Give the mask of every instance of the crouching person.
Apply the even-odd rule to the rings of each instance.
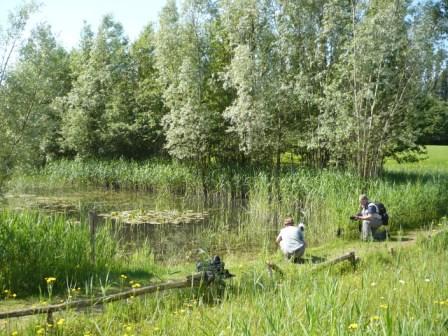
[[[303,256],[306,247],[306,243],[304,237],[304,227],[302,223],[298,227],[294,226],[294,222],[292,217],[286,217],[284,220],[284,228],[282,228],[276,240],[277,244],[279,244],[281,250],[287,259],[291,260],[295,262]]]
[[[362,194],[359,198],[360,208],[361,212],[356,215],[351,217],[353,220],[357,220],[362,223],[361,232],[361,239],[365,241],[373,238],[377,229],[382,225],[382,219],[380,215],[376,205],[370,202],[366,194]]]

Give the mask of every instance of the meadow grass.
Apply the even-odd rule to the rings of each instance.
[[[446,276],[448,237],[446,231],[432,239],[419,236],[416,244],[387,242],[361,244],[350,239],[357,237],[357,225],[348,222],[348,216],[356,211],[358,193],[368,193],[372,199],[384,201],[391,216],[390,230],[398,234],[404,230],[425,227],[446,230],[448,225],[445,218],[436,226],[439,218],[447,214],[447,174],[448,148],[434,149],[436,159],[431,159],[433,148],[429,149],[430,160],[419,163],[430,167],[424,168],[414,162],[399,166],[387,162],[384,177],[365,182],[348,172],[297,170],[287,169],[280,178],[281,200],[271,200],[269,175],[262,171],[252,171],[234,175],[232,183],[227,180],[228,175],[214,172],[210,181],[227,202],[234,186],[244,186],[248,193],[248,202],[235,223],[220,216],[196,236],[198,246],[211,253],[222,253],[230,271],[238,276],[225,287],[211,288],[205,291],[190,289],[159,293],[108,305],[100,313],[94,310],[83,312],[66,311],[56,315],[56,324],[50,327],[46,324],[44,316],[23,320],[0,321],[0,332],[8,336],[16,332],[26,335],[47,334],[68,335],[337,335],[448,335],[448,280]],[[103,295],[109,291],[131,287],[133,283],[173,277],[178,273],[188,274],[194,271],[194,265],[181,259],[167,260],[163,266],[156,266],[150,250],[142,249],[128,256],[118,249],[109,254],[105,248],[105,260],[96,271],[101,281],[89,284],[85,279],[93,279],[88,253],[89,249],[86,228],[76,231],[76,238],[63,230],[66,220],[37,219],[28,214],[22,216],[3,212],[3,223],[13,223],[14,232],[21,232],[21,222],[25,222],[23,232],[25,257],[42,248],[46,259],[54,262],[53,247],[61,247],[68,255],[62,254],[60,270],[40,272],[38,277],[31,277],[41,261],[37,260],[23,268],[18,261],[11,268],[16,274],[3,282],[9,285],[18,277],[35,288],[47,286],[43,277],[57,275],[58,279],[76,271],[73,261],[63,259],[75,256],[84,260],[81,291],[93,293],[93,286],[101,287]],[[197,195],[201,184],[193,172],[185,167],[173,177],[163,175],[174,173],[170,165],[156,168],[135,163],[95,163],[105,171],[101,176],[94,166],[75,166],[74,172],[67,168],[70,162],[58,163],[43,175],[56,186],[66,182],[75,185],[79,183],[115,183],[127,168],[131,172],[120,186],[144,188]],[[291,214],[297,219],[304,219],[307,225],[306,236],[311,248],[306,252],[328,258],[355,248],[362,261],[354,271],[348,263],[328,269],[314,270],[312,265],[299,266],[286,262],[275,249],[274,240],[285,214]],[[8,247],[3,249],[13,256],[20,256],[22,250],[13,247],[21,241],[6,242],[13,234],[2,235]],[[272,259],[286,272],[269,277],[265,263]],[[33,224],[49,221],[42,229],[30,234]],[[74,239],[83,248],[71,250],[69,242]],[[344,239],[336,239],[335,230],[342,229]],[[41,177],[26,177],[31,185]],[[136,178],[135,171],[141,171],[141,178]],[[396,253],[387,253],[392,245]],[[152,187],[142,182],[144,176]],[[63,292],[59,292],[59,298],[66,299]],[[115,246],[109,240],[105,246]],[[71,177],[59,179],[64,174]],[[18,300],[9,296],[8,301]]]
[[[100,286],[112,281],[118,282],[120,273],[140,274],[148,278],[157,273],[153,257],[150,250],[145,245],[134,253],[125,254],[120,243],[120,239],[110,225],[106,224],[99,227],[95,234],[95,258],[92,258],[91,235],[88,224],[75,222],[61,215],[50,216],[30,211],[16,212],[3,209],[0,213],[0,298],[22,298],[40,293],[47,293],[50,289],[53,295],[64,292],[68,289],[82,287],[86,289],[86,282],[91,288]]]
[[[1,328],[6,336],[16,331],[23,335],[35,335],[41,333],[64,335],[291,335],[447,335],[448,307],[448,281],[445,271],[448,265],[448,242],[447,223],[443,222],[442,228],[444,232],[431,239],[421,236],[415,244],[403,246],[396,245],[394,254],[387,253],[389,245],[381,243],[366,243],[358,252],[362,259],[355,269],[347,262],[328,269],[315,269],[313,265],[298,266],[285,261],[277,254],[246,258],[239,256],[228,256],[227,267],[237,276],[224,287],[216,287],[205,290],[191,289],[162,292],[106,305],[102,312],[88,311],[82,312],[66,311],[55,315],[55,325],[48,327],[44,315],[27,321],[10,320]],[[283,276],[277,273],[270,277],[265,265],[266,258],[271,258],[285,271]],[[187,273],[193,269],[186,267],[182,272]],[[341,253],[340,247],[332,253]],[[344,246],[345,250],[351,246]]]

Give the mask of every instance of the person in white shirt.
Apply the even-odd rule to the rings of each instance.
[[[284,228],[282,228],[276,240],[277,244],[279,244],[281,250],[287,259],[295,261],[303,256],[306,247],[306,243],[304,237],[304,225],[299,223],[299,226],[294,226],[293,218],[288,216],[284,220]]]

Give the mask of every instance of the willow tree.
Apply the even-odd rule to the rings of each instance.
[[[52,107],[52,102],[59,97],[66,95],[70,88],[69,60],[67,52],[57,42],[48,25],[38,25],[32,32],[24,46],[20,49],[20,53],[14,68],[8,75],[5,82],[6,85],[3,110],[5,114],[4,119],[11,134],[10,139],[10,144],[13,148],[16,161],[23,163],[37,164],[42,163],[51,155],[59,151],[58,141],[61,124],[60,116]]]
[[[189,0],[184,2],[182,11],[179,15],[174,1],[170,1],[163,10],[160,19],[160,29],[158,33],[157,53],[160,78],[164,88],[163,98],[168,111],[163,119],[166,141],[166,147],[171,155],[177,159],[193,161],[201,172],[205,192],[207,188],[206,181],[207,169],[212,159],[217,127],[221,116],[220,108],[216,104],[216,97],[213,93],[220,84],[213,80],[212,66],[214,61],[211,49],[213,24],[218,12],[212,1],[206,1]]]
[[[227,28],[229,32],[233,55],[226,74],[227,84],[235,89],[236,96],[233,102],[226,110],[224,115],[230,122],[229,132],[235,133],[238,137],[240,142],[240,150],[258,161],[263,160],[273,167],[274,183],[276,187],[275,195],[279,197],[279,186],[280,160],[281,154],[291,147],[291,138],[300,131],[297,127],[301,119],[300,108],[302,97],[298,93],[303,89],[299,80],[300,70],[298,66],[298,49],[296,45],[298,36],[291,21],[291,6],[287,3],[272,1],[244,0],[240,1],[225,1],[224,5]]]
[[[344,42],[345,57],[341,57],[336,65],[333,79],[325,89],[325,109],[321,116],[322,120],[321,136],[325,139],[332,159],[335,163],[352,165],[361,177],[375,176],[380,173],[385,157],[414,143],[416,134],[412,130],[408,111],[411,101],[412,87],[415,83],[415,75],[413,71],[409,40],[406,22],[407,8],[407,1],[394,1],[376,0],[368,1],[352,0],[350,4],[351,18],[347,23],[351,37]]]
[[[17,151],[14,145],[15,140],[13,138],[19,130],[11,129],[8,124],[10,118],[5,109],[7,107],[6,100],[8,93],[5,83],[8,76],[11,65],[18,49],[23,41],[23,35],[28,23],[30,16],[36,11],[37,7],[35,3],[31,1],[22,5],[14,11],[9,13],[7,23],[5,27],[0,26],[0,143],[2,144],[0,148],[0,184],[4,179],[12,170],[14,163],[14,155]]]

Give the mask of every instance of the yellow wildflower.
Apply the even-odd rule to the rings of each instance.
[[[132,288],[139,288],[142,286],[138,283],[134,283],[133,285],[132,283]]]
[[[373,321],[377,321],[381,318],[377,315],[375,315],[371,317],[370,320],[370,321],[375,322]]]
[[[58,326],[62,326],[64,324],[65,320],[62,318],[58,320],[57,323]]]
[[[348,327],[349,330],[353,331],[357,329],[358,329],[358,324],[356,323],[351,323]]]
[[[49,284],[53,284],[56,280],[56,278],[54,277],[46,277],[45,279],[48,285]]]
[[[36,332],[37,335],[41,335],[44,334],[45,330],[44,328],[39,328]]]
[[[122,279],[127,279],[127,276],[125,274],[121,274],[120,277]]]
[[[17,336],[18,334],[18,332],[17,331],[13,331],[11,334],[11,336]]]
[[[381,304],[380,307],[380,308],[385,309],[389,308],[387,307],[389,306],[385,304]]]

